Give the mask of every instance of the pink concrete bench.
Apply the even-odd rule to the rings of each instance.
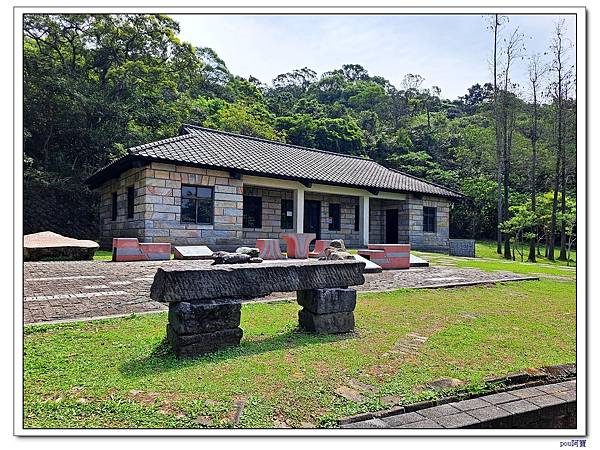
[[[410,244],[369,244],[367,249],[358,250],[358,254],[369,259],[380,266],[384,269],[406,269],[410,268]]]
[[[325,255],[324,253],[325,249],[329,247],[331,240],[316,240],[314,250],[311,252],[309,252],[309,257],[313,257],[317,258]]]
[[[138,238],[113,238],[112,251],[112,261],[122,262],[137,261],[160,260],[169,260],[171,252],[171,243],[139,243]]]
[[[287,246],[287,254],[288,258],[301,259],[307,259],[309,256],[309,251],[310,243],[316,238],[316,234],[312,233],[290,233],[282,235],[282,239],[286,240]]]
[[[281,252],[280,244],[279,239],[256,239],[256,246],[259,250],[259,257],[265,260],[270,260],[285,259]]]

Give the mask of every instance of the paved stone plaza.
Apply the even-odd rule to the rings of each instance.
[[[105,261],[28,262],[24,264],[24,323],[35,323],[93,318],[166,310],[167,306],[149,299],[150,287],[157,269],[162,266],[192,268],[212,263],[208,261],[172,261],[134,262],[124,263]],[[486,272],[475,269],[447,267],[430,267],[405,270],[389,270],[376,274],[365,274],[365,285],[355,287],[360,291],[383,291],[401,288],[444,287],[498,282],[528,278],[509,272]],[[270,301],[295,297],[295,293],[274,293],[257,301]]]

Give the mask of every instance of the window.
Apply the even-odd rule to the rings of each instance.
[[[134,216],[134,205],[135,191],[134,186],[129,186],[127,189],[127,218],[131,220]]]
[[[113,192],[112,195],[112,202],[111,207],[112,213],[111,211],[112,221],[116,221],[117,219],[117,192]]]
[[[294,228],[293,217],[293,200],[287,199],[281,199],[281,229],[290,229]]]
[[[354,226],[354,231],[359,231],[360,229],[360,205],[356,203],[355,207]]]
[[[262,228],[262,198],[255,196],[243,196],[243,228]]]
[[[436,233],[436,207],[423,207],[423,232]]]
[[[181,222],[201,224],[213,224],[213,188],[200,186],[182,185],[181,198]]]
[[[329,231],[338,231],[341,229],[340,210],[340,204],[336,204],[330,203],[329,206]]]

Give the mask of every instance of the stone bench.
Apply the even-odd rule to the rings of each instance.
[[[353,330],[355,324],[353,312],[356,304],[356,290],[348,287],[364,283],[363,271],[365,264],[354,260],[334,261],[307,261],[270,262],[259,265],[253,264],[243,264],[232,266],[210,266],[193,269],[159,268],[154,278],[150,295],[153,300],[169,304],[167,336],[176,356],[191,357],[215,351],[227,347],[239,345],[243,332],[240,327],[241,309],[241,300],[264,296],[274,292],[286,292],[297,291],[297,301],[304,308],[299,311],[299,326],[307,332],[320,333],[345,333]]]
[[[288,258],[301,259],[305,259],[309,257],[309,248],[312,241],[316,239],[316,234],[312,233],[289,233],[281,235],[282,239],[286,241],[287,245],[287,254]]]
[[[369,244],[367,249],[358,250],[358,254],[369,259],[384,269],[406,269],[410,268],[410,244]]]
[[[279,239],[256,239],[256,246],[259,250],[259,255],[257,256],[265,260],[276,260],[285,259],[281,252],[280,243]]]

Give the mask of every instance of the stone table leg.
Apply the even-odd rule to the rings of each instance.
[[[307,331],[322,334],[346,333],[352,331],[355,325],[354,312],[356,304],[356,290],[351,288],[336,288],[332,289],[315,289],[311,290],[297,291],[297,301],[304,308],[299,313],[299,323],[300,327]]]
[[[241,303],[237,300],[208,300],[200,302],[180,302],[170,303],[168,316],[169,320],[167,327],[167,338],[170,343],[175,354],[181,357],[192,357],[216,351],[223,348],[239,345],[243,332],[239,327],[241,315]]]

